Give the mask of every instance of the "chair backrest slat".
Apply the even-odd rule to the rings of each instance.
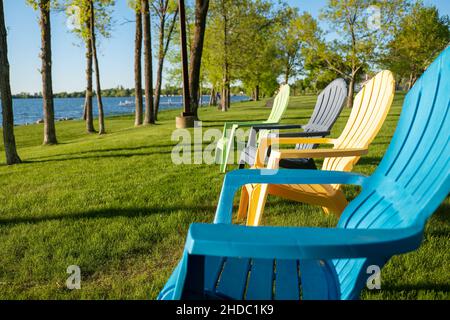
[[[304,132],[323,132],[330,131],[342,111],[347,95],[347,86],[345,80],[341,79],[336,79],[327,86],[319,95],[312,115],[308,123],[304,128]],[[315,145],[307,144],[298,144],[295,148],[299,150],[315,148]]]
[[[354,105],[346,125],[342,133],[335,144],[335,148],[343,149],[350,148],[367,148],[376,136],[384,123],[393,101],[395,90],[395,81],[393,75],[390,71],[382,71],[367,83],[364,86],[354,99]],[[348,157],[328,158],[324,159],[323,170],[352,171],[354,164],[361,158],[357,156],[353,157]]]
[[[279,92],[275,97],[273,105],[272,110],[267,120],[268,123],[279,123],[287,108],[289,100],[290,94],[290,86],[288,85],[282,85]]]
[[[423,230],[427,220],[445,198],[450,191],[450,48],[447,48],[427,70],[406,96],[398,125],[389,147],[382,161],[372,176],[368,178],[360,195],[347,206],[340,219],[337,227],[346,228],[371,229],[395,229],[415,226]],[[364,268],[373,261],[365,261],[354,264],[358,259],[333,260],[341,286],[341,298],[356,298],[364,286],[367,278]]]
[[[382,203],[368,209],[368,199],[364,201],[359,208],[354,205],[362,200],[357,199],[345,210],[340,223],[343,227],[367,226],[371,228],[388,228],[394,226],[394,222],[401,226],[406,226],[416,223],[424,223],[443,199],[434,200],[438,191],[446,188],[445,197],[450,187],[450,161],[449,157],[450,149],[450,49],[447,49],[428,69],[406,96],[397,129],[385,156],[374,174],[369,178],[371,182],[363,193],[372,193],[370,200],[381,195],[386,203],[391,205],[390,213],[394,215],[387,222],[385,216],[376,217],[376,210],[386,204]],[[363,221],[373,220],[372,224]]]

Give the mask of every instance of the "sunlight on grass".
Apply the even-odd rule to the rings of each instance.
[[[176,142],[170,140],[175,118],[179,111],[161,112],[159,124],[151,127],[134,128],[132,116],[113,117],[107,120],[108,135],[102,136],[84,134],[84,123],[79,121],[57,122],[59,146],[41,147],[42,124],[16,128],[19,152],[25,164],[11,167],[0,165],[0,279],[0,298],[114,299],[155,298],[167,279],[180,257],[189,224],[193,222],[212,222],[223,178],[218,166],[196,165],[174,166],[171,160],[171,151]],[[393,258],[382,273],[382,290],[378,292],[364,292],[363,299],[449,299],[450,223],[448,198],[428,224],[423,246],[416,252]],[[263,221],[264,225],[334,226],[338,220],[333,216],[325,216],[319,208],[269,197],[266,214]],[[270,111],[263,102],[234,104],[229,112],[223,113],[213,108],[203,108],[200,114],[205,129],[212,127],[221,129],[224,121],[265,119]],[[376,168],[388,145],[400,114],[403,95],[398,94],[388,119],[371,147],[368,155],[360,160],[354,171],[369,174]],[[284,123],[306,123],[314,107],[315,96],[292,98]],[[67,265],[80,265],[82,273],[82,290],[69,291],[65,286]],[[333,130],[332,136],[337,137],[345,124],[349,111],[345,109]],[[350,187],[344,189],[350,199],[357,195],[357,188]],[[0,163],[5,162],[1,151]]]

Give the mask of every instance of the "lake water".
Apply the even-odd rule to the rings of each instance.
[[[42,99],[13,99],[14,121],[16,125],[30,124],[34,123],[43,118]],[[81,119],[83,115],[84,98],[63,98],[59,99],[54,99],[55,113],[55,119],[58,120],[67,118],[72,119]],[[134,97],[104,97],[103,101],[105,116],[129,114],[134,114],[135,105],[134,102]],[[173,97],[161,97],[160,110],[181,109],[182,105],[182,96],[175,96]],[[230,101],[234,102],[247,101],[249,98],[245,96],[233,96]],[[94,108],[94,116],[97,116],[97,102],[94,96],[93,102]],[[204,96],[202,101],[205,106],[209,101],[209,96]],[[0,112],[0,127],[2,117]]]

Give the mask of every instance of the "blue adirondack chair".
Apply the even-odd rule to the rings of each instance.
[[[367,280],[367,267],[373,265],[382,266],[394,255],[416,250],[421,244],[425,225],[428,219],[450,191],[450,125],[450,47],[439,56],[407,95],[398,127],[386,154],[376,171],[369,177],[343,172],[286,169],[270,172],[259,170],[237,170],[226,175],[214,224],[193,224],[190,228],[182,260],[159,295],[159,299],[219,298],[250,299],[357,299]],[[362,186],[362,193],[346,207],[336,228],[251,227],[232,225],[232,208],[234,195],[240,187],[249,183],[290,184],[356,184]]]

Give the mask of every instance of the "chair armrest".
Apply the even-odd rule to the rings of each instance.
[[[423,232],[418,226],[401,229],[368,229],[316,228],[281,227],[251,227],[236,225],[214,224],[192,224],[189,231],[186,244],[186,250],[190,254],[265,259],[328,259],[351,258],[387,257],[415,250],[419,247],[422,240]]]
[[[264,121],[253,121],[251,122],[227,122],[224,124],[224,128],[229,128],[234,126],[239,127],[247,127],[262,126],[266,124],[269,125],[273,124],[274,125],[277,123],[268,123]]]
[[[258,125],[251,128],[257,132],[263,130],[282,130],[287,129],[285,130],[292,129],[302,129],[303,127],[303,125],[296,125],[284,124],[286,125],[280,124],[269,124],[265,125]]]
[[[302,144],[328,144],[333,145],[336,143],[336,139],[328,138],[314,138],[292,137],[268,137],[266,138],[261,140],[261,145],[263,144],[268,147],[274,145],[281,145]]]
[[[314,158],[337,157],[347,157],[367,155],[368,151],[367,149],[359,148],[355,148],[353,149],[318,149],[296,150],[291,150],[287,149],[283,150],[276,150],[272,151],[271,156],[275,158],[281,159],[304,158]]]
[[[303,125],[295,125],[285,124],[287,125],[279,124],[264,124],[266,125],[262,125],[252,126],[247,145],[247,147],[251,147],[256,148],[257,142],[257,141],[256,137],[259,132],[259,131],[266,130],[284,130],[295,129],[299,129],[303,128]],[[308,133],[304,133],[303,137],[311,136],[308,134]],[[298,136],[299,133],[298,133],[294,136]],[[280,134],[275,135],[278,137],[279,135]],[[316,136],[318,135],[310,135],[312,136]]]
[[[224,180],[214,222],[217,223],[226,223],[230,224],[232,221],[233,200],[239,188],[247,184],[353,184],[363,186],[366,176],[354,173],[335,171],[304,170],[300,169],[286,169],[280,170],[258,169],[246,169],[242,170],[237,170],[227,173]]]
[[[323,131],[321,132],[306,132],[286,133],[281,133],[276,136],[279,138],[297,138],[316,137],[324,137],[330,135],[330,131]]]
[[[268,137],[261,140],[258,149],[255,161],[255,168],[264,168],[264,163],[269,148],[273,145],[281,145],[302,144],[329,144],[333,145],[337,142],[335,139],[327,138],[306,138],[302,137],[298,138],[292,137],[288,138]]]

